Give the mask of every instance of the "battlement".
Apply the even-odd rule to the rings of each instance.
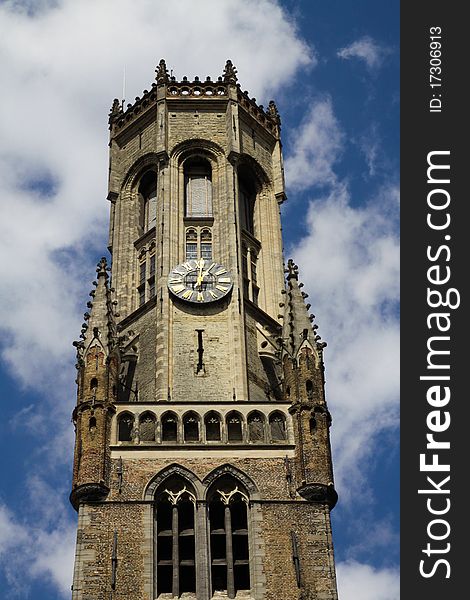
[[[250,98],[248,91],[242,91],[237,79],[236,70],[229,59],[226,63],[223,74],[213,81],[209,75],[203,82],[197,75],[192,82],[185,75],[180,82],[175,77],[168,74],[165,62],[162,58],[156,70],[156,82],[152,83],[151,90],[143,90],[143,97],[136,97],[134,103],[128,103],[125,111],[122,103],[118,99],[114,100],[109,116],[110,129],[117,132],[133,121],[144,112],[155,107],[157,100],[164,99],[170,103],[175,100],[182,101],[210,103],[217,101],[236,100],[241,107],[273,135],[278,136],[280,132],[280,118],[274,101],[270,101],[266,111],[263,105],[258,105],[255,98]]]

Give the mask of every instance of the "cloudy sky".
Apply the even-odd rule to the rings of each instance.
[[[332,437],[336,485],[341,499],[332,514],[340,600],[398,600],[398,232],[399,0],[197,0],[1,0],[0,5],[0,206],[0,312],[1,392],[0,447],[2,458],[0,500],[0,588],[5,599],[61,600],[70,597],[76,517],[68,502],[74,434],[70,421],[75,399],[73,339],[77,339],[96,263],[105,252],[107,227],[107,114],[114,97],[122,98],[124,72],[126,102],[130,102],[154,81],[154,69],[162,56],[177,79],[221,75],[227,57],[236,65],[241,85],[265,107],[273,97],[281,113],[288,199],[282,210],[286,255],[297,261],[326,349],[327,398],[333,416]]]

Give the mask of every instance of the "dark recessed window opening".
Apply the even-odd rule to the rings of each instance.
[[[196,589],[194,513],[195,508],[194,501],[195,497],[187,488],[183,482],[176,480],[161,485],[165,489],[157,497],[155,513],[157,539],[156,550],[157,580],[157,595],[171,593],[173,597],[177,597],[186,592],[194,593]]]
[[[242,429],[242,424],[241,417],[236,414],[232,414],[227,417],[227,422],[228,442],[235,442],[243,440]]]
[[[199,421],[196,415],[191,413],[191,414],[185,416],[183,421],[184,435],[184,441],[199,441]]]
[[[169,442],[177,441],[177,419],[175,415],[165,415],[162,419],[162,441],[171,441]]]
[[[126,414],[121,416],[118,423],[118,441],[132,441],[132,434],[134,422],[134,418],[130,415]]]
[[[206,439],[208,441],[221,441],[221,430],[220,425],[221,427],[220,419],[216,413],[210,413],[205,417],[205,421]]]

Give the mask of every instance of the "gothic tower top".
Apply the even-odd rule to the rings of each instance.
[[[109,249],[112,261],[100,260],[78,347],[77,404],[73,413],[76,436],[71,502],[80,515],[72,599],[103,598],[115,600],[145,600],[233,598],[249,600],[337,599],[329,512],[336,502],[329,444],[330,417],[324,396],[323,349],[299,279],[297,266],[290,260],[284,268],[280,207],[285,195],[279,112],[272,100],[266,110],[240,88],[236,66],[228,59],[220,76],[177,80],[161,59],[152,86],[125,108],[115,99],[109,117],[110,132],[108,198],[110,202]]]

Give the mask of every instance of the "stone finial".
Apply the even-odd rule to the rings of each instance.
[[[165,61],[164,59],[161,59],[158,66],[155,71],[156,71],[156,78],[157,82],[159,85],[163,84],[167,84],[169,81],[169,76]]]
[[[116,98],[115,98],[111,107],[109,115],[109,121],[108,119],[109,124],[112,124],[117,117],[122,113],[122,107],[120,101]]]
[[[276,105],[274,101],[272,99],[269,103],[267,113],[269,117],[273,120],[280,126],[281,122],[280,116]]]
[[[298,267],[294,262],[292,259],[288,259],[287,269],[285,269],[286,277],[287,280],[294,278],[298,281]]]
[[[229,83],[236,84],[237,80],[237,71],[233,64],[231,60],[227,60],[226,63],[223,74],[223,78],[225,83]]]
[[[103,276],[105,276],[108,280],[108,276],[107,272],[109,269],[107,265],[107,261],[105,257],[102,257],[98,263],[96,269],[96,271],[98,275],[98,277]]]

